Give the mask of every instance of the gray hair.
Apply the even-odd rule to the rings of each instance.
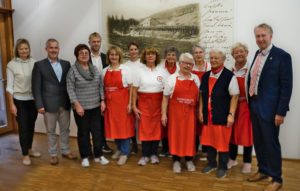
[[[164,53],[165,58],[167,54],[173,52],[176,54],[176,58],[178,58],[179,52],[177,48],[173,46],[165,48]]]
[[[203,52],[205,52],[205,48],[203,46],[196,44],[192,46],[192,52],[193,54],[196,48],[201,48],[199,49],[203,50]]]
[[[179,62],[187,62],[195,64],[193,56],[189,53],[185,52],[187,53],[182,53],[179,58]]]
[[[224,50],[218,49],[211,49],[209,53],[210,53],[214,52],[222,55],[223,59],[224,62],[226,59],[226,55]]]

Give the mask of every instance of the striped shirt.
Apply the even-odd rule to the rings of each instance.
[[[86,110],[87,109],[93,109],[100,106],[100,99],[103,95],[103,88],[101,85],[101,76],[98,71],[96,67],[97,66],[94,66],[95,70],[95,77],[93,80],[89,81],[84,79],[81,75],[74,64],[74,65],[72,65],[68,73],[67,78],[67,90],[70,100],[72,104],[77,101],[79,102],[82,107]]]

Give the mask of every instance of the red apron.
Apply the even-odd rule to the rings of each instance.
[[[141,141],[147,141],[160,140],[161,138],[161,130],[162,126],[161,121],[161,106],[163,93],[162,92],[156,93],[144,93],[138,92],[138,107],[142,114],[140,115],[139,128],[139,137]]]
[[[203,71],[199,71],[193,70],[192,73],[198,76],[200,83],[201,81],[201,79],[204,74],[207,70],[208,65],[206,61],[205,63],[205,70]],[[197,136],[201,136],[203,127],[203,124],[201,123],[200,122],[197,118],[196,121],[196,134]],[[198,112],[200,111],[196,110],[196,116],[198,116]],[[199,104],[198,102],[196,107],[199,108]]]
[[[104,114],[105,132],[106,138],[119,139],[124,139],[129,138],[134,136],[134,121],[133,114],[128,114],[127,108],[129,101],[129,89],[123,87],[121,71],[111,71],[107,70],[104,78],[104,82],[106,105],[106,110]]]
[[[227,126],[219,125],[213,125],[212,122],[212,116],[211,109],[212,111],[211,105],[209,100],[208,107],[208,124],[203,126],[202,134],[201,139],[201,144],[214,147],[216,149],[220,152],[228,152],[229,148],[229,144],[232,128],[228,128]],[[209,80],[209,99],[210,101],[211,94],[214,86],[217,80],[216,78],[210,77]]]
[[[183,156],[195,156],[195,142],[196,132],[195,125],[196,119],[195,112],[197,100],[199,92],[198,88],[193,80],[180,80],[176,79],[176,82],[173,94],[169,101],[168,121],[169,127],[168,137],[169,139],[169,150],[172,155]]]
[[[239,86],[240,92],[238,105],[236,113],[235,121],[233,125],[233,128],[230,142],[236,145],[240,145],[248,147],[253,145],[252,128],[252,126],[248,104],[246,100],[245,89],[245,74],[244,76],[238,77],[237,78]]]

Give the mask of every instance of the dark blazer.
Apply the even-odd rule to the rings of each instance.
[[[264,120],[269,121],[274,121],[276,113],[284,117],[289,109],[289,104],[291,96],[293,83],[292,63],[290,55],[282,49],[278,48],[273,45],[267,58],[262,70],[259,80],[257,97],[255,98],[258,103],[258,113]],[[251,71],[248,75],[247,85],[247,89],[249,90],[251,78]],[[257,51],[251,66],[250,69],[252,68],[257,55],[258,55],[259,51]],[[251,97],[249,100],[251,105]],[[249,93],[248,96],[249,99]]]
[[[106,54],[105,54],[101,52],[101,54],[100,54],[103,67],[103,69],[107,67],[108,65],[106,61]],[[102,75],[102,74],[101,73],[101,75]]]
[[[32,74],[32,90],[35,101],[36,108],[39,109],[44,107],[45,111],[53,113],[58,111],[59,107],[65,108],[66,110],[70,110],[70,103],[69,98],[67,93],[66,82],[66,77],[70,67],[70,62],[63,60],[59,60],[62,68],[62,78],[60,82],[59,82],[48,58],[37,62],[36,62],[33,69]]]

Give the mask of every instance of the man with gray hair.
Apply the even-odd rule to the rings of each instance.
[[[69,140],[70,112],[70,101],[67,93],[66,84],[66,76],[68,71],[70,67],[70,62],[58,58],[59,52],[59,42],[55,39],[48,39],[46,43],[46,51],[48,57],[42,60],[35,63],[32,73],[32,89],[33,95],[35,102],[36,107],[39,113],[44,115],[44,122],[46,127],[48,138],[48,150],[51,157],[50,160],[50,164],[54,165],[58,164],[57,150],[57,146],[58,142],[56,132],[56,126],[57,122],[59,123],[60,133],[60,150],[63,157],[69,159],[77,159],[77,157],[71,152],[69,144]]]

